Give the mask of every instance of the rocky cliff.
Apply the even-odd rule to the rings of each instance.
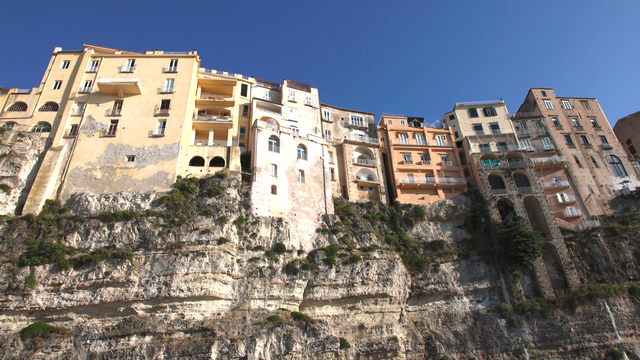
[[[568,247],[583,282],[595,284],[578,291],[569,291],[555,300],[537,299],[532,275],[524,268],[517,275],[505,273],[472,239],[465,222],[473,209],[471,200],[463,196],[426,206],[423,212],[410,206],[391,208],[375,203],[353,204],[336,201],[336,216],[325,217],[314,235],[297,248],[291,247],[289,219],[251,217],[248,186],[228,177],[180,181],[169,195],[112,194],[98,197],[75,194],[62,208],[51,202],[39,216],[5,218],[1,230],[0,359],[46,359],[417,359],[604,358],[612,348],[624,350],[630,359],[640,358],[639,309],[637,295],[638,252],[635,243],[635,208],[628,208],[623,218],[611,217],[606,229],[588,234],[567,234]],[[38,321],[57,327],[34,334],[27,331]],[[615,235],[609,228],[622,219],[627,219]]]

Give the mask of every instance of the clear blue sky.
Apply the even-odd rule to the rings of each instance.
[[[531,87],[553,87],[559,96],[597,97],[612,124],[619,118],[640,110],[640,1],[475,1],[333,1],[148,1],[86,1],[4,1],[0,15],[0,49],[0,86],[25,88],[38,86],[54,47],[77,50],[85,43],[141,52],[151,49],[174,51],[198,50],[203,66],[278,81],[285,78],[308,83],[319,88],[321,102],[374,113],[391,112],[424,117],[430,122],[440,119],[456,102],[504,99],[511,113],[515,112]]]

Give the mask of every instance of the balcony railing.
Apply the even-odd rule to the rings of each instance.
[[[154,114],[156,116],[168,116],[170,112],[170,109],[168,109],[156,108]]]
[[[450,147],[454,146],[450,143],[445,141],[443,142],[439,142],[435,141],[437,142],[433,143],[428,142],[427,144],[428,146],[439,147]]]
[[[511,145],[497,145],[498,152],[499,151],[512,151],[519,150],[518,147]]]
[[[538,128],[536,129],[538,134],[546,134],[547,132],[546,128]]]
[[[519,131],[522,137],[523,136],[529,136],[530,134],[529,130],[527,129],[521,129],[520,127]]]
[[[98,71],[99,67],[100,66],[95,66],[87,68],[86,72],[89,73],[94,73]]]
[[[120,68],[120,72],[123,73],[131,73],[135,71],[136,67],[135,65],[133,66],[123,66]]]
[[[228,116],[205,115],[204,115],[197,115],[193,117],[193,120],[203,122],[233,122],[233,121],[232,117]]]
[[[484,170],[496,170],[501,168],[501,167],[500,163],[482,163],[482,166]]]
[[[122,114],[122,109],[107,109],[105,115],[106,116],[121,116]]]
[[[421,163],[421,165],[430,165],[432,164],[430,160],[423,160],[419,163]]]
[[[484,131],[485,130],[474,130],[474,134],[477,135],[483,135],[485,134]]]
[[[533,194],[534,192],[532,187],[518,187],[518,189],[519,193],[524,195],[527,194]]]
[[[409,165],[410,165],[414,164],[413,160],[406,160],[406,159],[402,161],[402,164]]]
[[[544,150],[555,150],[555,147],[553,145],[549,145],[545,144],[543,146]]]
[[[522,160],[513,160],[508,162],[510,170],[511,169],[522,169],[526,168],[526,163]]]
[[[364,143],[375,144],[379,144],[379,139],[366,136],[362,136],[353,134],[350,134],[346,139],[353,141],[364,142]]]
[[[92,89],[92,87],[81,87],[78,91],[78,93],[90,93]]]
[[[532,146],[523,146],[522,149],[525,149],[523,150],[531,152],[535,151],[535,148]]]
[[[165,135],[165,129],[155,129],[149,131],[149,136],[152,137],[164,137]]]
[[[563,204],[576,202],[576,197],[573,195],[566,195],[559,198],[558,199],[558,203]]]
[[[582,213],[580,209],[570,208],[566,208],[563,210],[563,214],[565,218],[578,217],[579,217],[583,214]]]
[[[164,72],[167,73],[176,73],[178,71],[178,67],[176,66],[168,66],[164,67]]]
[[[175,92],[175,88],[173,87],[164,87],[160,89],[160,93],[163,94],[169,93],[173,93]]]
[[[82,116],[84,112],[84,108],[80,109],[73,109],[70,113],[71,116]]]
[[[72,129],[67,129],[64,134],[63,137],[68,138],[76,137],[78,134],[78,129],[76,128]]]
[[[595,219],[591,220],[586,220],[584,223],[585,227],[588,228],[596,228],[601,226],[599,220]]]
[[[491,129],[491,133],[494,134],[501,134],[501,130],[499,129]]]
[[[603,149],[607,149],[608,150],[613,149],[613,145],[609,143],[604,143],[599,146]]]
[[[463,178],[436,178],[436,184],[447,185],[465,185],[467,181]]]
[[[360,121],[356,121],[350,120],[349,125],[358,127],[362,127],[365,128],[369,126],[368,122]]]
[[[453,166],[453,162],[451,161],[442,161],[442,166]]]
[[[108,128],[110,129],[105,129],[101,131],[101,137],[115,137],[117,132],[117,128]]]
[[[566,162],[566,157],[562,156],[552,156],[554,157],[537,158],[533,158],[531,159],[534,165],[543,164],[547,164],[562,163]]]
[[[492,193],[495,195],[508,195],[508,190],[505,188],[501,189],[492,189]]]
[[[584,131],[584,127],[580,125],[574,125],[575,130],[578,131]]]
[[[403,184],[430,184],[435,185],[436,183],[436,178],[432,177],[419,177],[421,178],[413,177],[402,177],[398,179],[398,183]]]
[[[570,185],[568,181],[564,180],[559,180],[561,181],[557,181],[549,182],[541,181],[541,185],[544,189],[560,187],[569,187]]]
[[[365,165],[375,166],[377,165],[377,161],[368,159],[358,158],[356,159],[354,159],[354,164]]]
[[[210,142],[206,140],[196,140],[193,146],[200,146],[221,147],[238,147],[240,142],[236,141],[228,142],[227,140],[223,140],[215,141]],[[279,151],[279,146],[278,148],[278,153]]]

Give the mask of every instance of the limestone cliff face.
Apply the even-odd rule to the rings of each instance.
[[[406,233],[422,246],[432,246],[434,239],[445,250],[434,252],[423,272],[411,276],[398,253],[390,249],[384,239],[389,229],[382,217],[393,216],[389,209],[379,204],[352,205],[344,215],[325,217],[319,231],[307,242],[317,249],[336,244],[335,265],[330,266],[330,251],[306,251],[300,246],[293,248],[287,219],[251,217],[247,188],[228,179],[210,179],[191,184],[181,194],[186,202],[149,195],[113,194],[106,196],[76,196],[67,202],[74,212],[85,214],[86,218],[58,215],[43,219],[14,219],[3,224],[0,246],[3,261],[0,270],[0,358],[103,359],[367,359],[442,359],[509,359],[526,347],[531,358],[603,358],[607,350],[622,343],[629,358],[639,358],[640,344],[637,327],[640,317],[638,302],[626,295],[586,302],[574,312],[564,307],[554,308],[549,317],[517,315],[507,321],[494,310],[497,304],[505,301],[505,281],[499,270],[477,255],[463,226],[471,205],[469,199],[460,197],[427,206],[426,218]],[[74,267],[54,263],[20,267],[20,262],[32,247],[31,239],[56,238],[53,226],[65,230],[56,241],[77,250],[66,258],[80,259],[83,254],[99,254],[100,248],[132,250],[130,259],[105,256],[103,261],[77,260]],[[75,336],[54,335],[47,338],[21,340],[18,332],[36,320],[71,329]],[[114,212],[110,217],[100,212],[144,208],[154,210],[145,214]],[[413,215],[411,207],[399,207],[398,212],[402,219]],[[287,252],[264,252],[278,243],[284,244]],[[524,271],[523,285],[532,280]],[[368,221],[366,212],[379,216]],[[579,269],[582,259],[573,258]],[[448,249],[466,249],[461,253]]]

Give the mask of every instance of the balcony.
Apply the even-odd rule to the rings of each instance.
[[[429,160],[423,160],[418,164],[423,165],[432,165],[431,161]]]
[[[453,162],[451,161],[442,161],[441,164],[441,166],[453,166]]]
[[[162,94],[168,94],[173,93],[175,92],[175,88],[173,86],[171,87],[163,87],[159,89],[159,93]]]
[[[349,123],[350,126],[358,127],[363,128],[368,128],[369,126],[370,125],[366,122],[362,121],[354,121],[352,118]]]
[[[109,117],[116,116],[121,116],[122,114],[122,109],[107,109],[105,113],[105,116]]]
[[[420,178],[412,177],[402,177],[398,178],[397,182],[400,187],[409,187],[432,186],[436,186],[436,179],[433,177],[418,177]]]
[[[77,128],[68,129],[64,132],[63,137],[66,138],[73,138],[77,136],[78,134],[78,128],[76,127]]]
[[[95,66],[91,67],[88,67],[86,71],[88,73],[96,73],[98,71],[99,67],[100,66]]]
[[[438,147],[451,147],[454,145],[450,143],[445,141],[444,142],[440,142],[436,141],[436,142],[432,144],[433,143],[427,142],[427,146]]]
[[[170,109],[156,108],[154,111],[154,116],[169,116],[170,112]]]
[[[494,134],[502,134],[502,133],[500,129],[491,129],[491,133]]]
[[[473,153],[486,153],[497,152],[512,151],[523,150],[513,145],[498,145],[494,147],[489,144],[485,144],[485,146],[479,146],[476,148],[472,148],[471,151]]]
[[[530,135],[530,133],[528,129],[519,129],[520,137],[529,137]]]
[[[119,97],[123,97],[126,95],[138,95],[142,94],[142,90],[140,82],[138,78],[101,78],[97,80],[97,85],[99,89],[101,94],[108,95],[116,95]]]
[[[576,203],[576,197],[573,195],[565,195],[558,198],[558,204],[563,206],[567,206]]]
[[[613,149],[613,145],[609,143],[604,143],[600,145],[601,148],[605,150],[609,150]]]
[[[110,128],[108,129],[103,129],[100,133],[100,137],[115,137],[117,132],[117,128]]]
[[[463,178],[436,178],[436,184],[441,185],[453,186],[460,185],[466,185],[466,180]]]
[[[569,182],[565,180],[559,180],[561,181],[557,181],[549,182],[541,181],[541,186],[542,186],[544,190],[553,189],[559,189],[557,190],[569,188],[570,186]]]
[[[198,140],[196,139],[193,145],[190,146],[195,146],[224,147],[235,147],[239,146],[239,142],[237,141],[219,140],[215,140],[210,142],[206,140]],[[274,152],[278,152],[279,154],[279,145],[274,148],[278,151],[272,151]],[[269,150],[270,152],[272,148],[270,145]]]
[[[582,213],[580,209],[577,209],[569,207],[570,208],[565,208],[563,211],[563,216],[565,219],[568,218],[576,218],[582,216]]]
[[[501,167],[500,163],[482,163],[482,168],[485,170],[496,170],[501,169]]]
[[[120,73],[133,73],[135,71],[136,67],[135,65],[133,66],[122,66],[120,69]]]
[[[155,129],[149,131],[149,137],[164,137],[165,135],[165,129]]]
[[[535,129],[537,130],[537,134],[540,135],[546,134],[548,133],[546,128],[540,128],[542,127]]]
[[[535,149],[533,146],[524,146],[521,148],[528,152],[532,152],[536,150]]]
[[[521,150],[517,147],[512,145],[497,145],[497,151],[512,151]]]
[[[580,125],[575,126],[574,124],[574,127],[575,131],[580,131],[580,132],[584,131],[584,127]]]
[[[518,192],[523,195],[532,194],[534,193],[533,188],[531,187],[518,187]]]
[[[209,115],[196,115],[192,118],[194,122],[215,123],[227,124],[231,125],[233,124],[233,120],[232,116]]]
[[[178,67],[176,66],[167,66],[163,68],[164,73],[177,73],[178,69]]]
[[[349,134],[348,136],[344,138],[346,140],[353,141],[370,144],[374,144],[378,145],[380,141],[376,138],[354,134]]]
[[[82,116],[84,112],[84,108],[80,109],[75,109],[71,110],[70,115],[73,116]]]
[[[599,220],[595,219],[591,220],[586,220],[584,223],[584,225],[587,229],[592,228],[597,228],[601,226]]]
[[[427,145],[427,143],[426,142],[418,143],[417,141],[407,140],[403,140],[397,139],[399,140],[393,140],[392,143],[393,145],[400,146],[421,146],[426,147]]]
[[[525,169],[526,167],[526,163],[522,160],[510,160],[512,161],[508,161],[509,167],[511,169]]]
[[[368,159],[360,158],[356,158],[358,159],[354,159],[353,164],[356,165],[377,166],[377,161]]]
[[[509,193],[507,189],[505,188],[501,188],[503,189],[492,189],[493,196],[494,195],[500,196],[503,195],[509,195]]]
[[[598,125],[597,126],[593,126],[593,128],[597,131],[602,131],[602,127]]]
[[[552,156],[554,157],[535,158],[531,158],[532,161],[536,170],[554,169],[558,168],[562,168],[565,166],[566,160],[565,156]]]
[[[484,130],[475,130],[474,128],[474,134],[478,136],[482,136],[485,135]]]
[[[411,160],[405,160],[407,159],[403,160],[402,159],[401,164],[408,165],[412,165],[415,163]]]
[[[78,93],[90,93],[92,91],[92,87],[81,87],[78,91]]]
[[[545,144],[543,146],[544,150],[548,151],[553,150],[555,150],[555,147],[553,145],[549,145]]]

